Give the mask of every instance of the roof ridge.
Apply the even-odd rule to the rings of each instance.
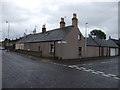
[[[72,25],[68,25],[70,26],[67,26],[63,28],[58,28],[52,29],[48,31],[44,32],[46,33],[57,30],[66,28],[70,27],[74,27]],[[35,34],[42,34],[42,32],[38,33]]]
[[[74,26],[68,26],[64,28],[60,28],[48,31],[44,33],[40,32],[42,33],[33,34],[29,36],[28,37],[28,38],[25,37],[19,41],[19,43],[32,42],[36,42],[40,41],[38,42],[43,41],[57,40],[63,40],[65,37],[69,32],[70,31],[74,28],[71,28]]]

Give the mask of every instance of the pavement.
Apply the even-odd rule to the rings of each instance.
[[[0,49],[0,89],[2,89],[2,51]]]
[[[120,78],[118,74],[118,58],[120,57],[115,57],[109,58],[92,60],[75,62],[74,61],[69,63],[68,61],[62,61],[45,59],[37,57],[21,54],[13,52],[9,52],[3,51],[2,54],[2,87],[5,88],[118,88],[118,82],[120,79]]]

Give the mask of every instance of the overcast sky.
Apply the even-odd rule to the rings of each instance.
[[[10,33],[9,37],[12,39],[19,38],[17,37],[23,36],[24,33],[26,33],[26,28],[27,30],[27,34],[33,33],[32,32],[35,26],[37,26],[37,33],[41,32],[42,25],[45,24],[46,24],[47,31],[50,30],[57,28],[59,28],[59,24],[61,16],[62,17],[67,17],[65,18],[66,26],[67,26],[71,25],[72,21],[71,22],[72,15],[73,13],[77,13],[77,15],[79,22],[78,27],[84,36],[85,26],[86,21],[88,24],[88,35],[90,31],[94,29],[100,29],[106,33],[107,37],[111,36],[113,38],[118,38],[118,0],[115,0],[115,2],[98,2],[92,1],[90,0],[85,2],[78,0],[35,0],[11,0],[5,1],[7,0],[2,0],[2,2],[0,6],[2,6],[2,21],[0,21],[0,22],[2,25],[2,37],[0,40],[4,40],[5,36],[6,38],[8,34],[8,25],[9,22],[10,25]],[[7,20],[8,22],[8,23],[6,23]]]

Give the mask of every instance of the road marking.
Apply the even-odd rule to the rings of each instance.
[[[73,65],[71,66],[76,67],[77,67],[79,66]]]
[[[118,80],[119,79],[120,79],[119,77],[113,77],[113,78]]]
[[[115,77],[117,76],[113,74],[105,74],[104,72],[100,71],[96,71],[92,69],[87,69],[83,67],[79,67],[75,65],[70,65],[67,67],[74,68],[75,66],[76,69],[85,71],[86,72],[90,72],[94,74],[100,74],[105,77],[113,77],[113,78],[118,80],[119,79],[120,79],[119,77]]]
[[[112,77],[107,74],[103,74],[105,73],[101,74],[106,77]]]
[[[105,72],[103,72],[99,71],[95,71],[101,74]]]
[[[112,74],[108,74],[109,76],[116,77],[117,75]]]
[[[76,69],[81,70],[83,70],[81,68],[77,67],[76,68]]]
[[[100,74],[96,72],[94,70],[92,73],[96,74]]]
[[[90,69],[89,70],[89,71],[94,72],[94,70]]]
[[[61,66],[66,66],[64,67],[68,66],[64,64]]]
[[[70,65],[67,67],[74,68],[72,67],[74,66]]]
[[[83,67],[79,67],[84,70],[86,69]]]
[[[87,69],[83,71],[90,72],[91,70],[91,69]]]
[[[90,72],[94,74],[100,74],[105,77],[113,78],[119,80],[120,78],[120,77],[117,77],[117,75],[111,74],[105,74],[104,72],[100,71],[96,71],[92,69],[87,69],[84,67],[79,67],[76,65],[67,65],[63,64],[53,63],[54,64],[60,65],[66,67],[66,66],[70,68],[74,68],[78,70],[82,70],[86,72]],[[89,65],[91,65],[90,63]],[[102,63],[103,63],[103,62],[102,61]],[[104,61],[104,63],[105,63],[105,62]]]

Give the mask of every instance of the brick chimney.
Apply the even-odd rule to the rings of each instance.
[[[61,18],[60,24],[60,28],[64,28],[65,26],[64,18]]]
[[[46,28],[44,24],[42,27],[42,33],[46,32]]]
[[[78,26],[78,21],[76,13],[73,13],[72,24],[75,28],[76,27]]]

